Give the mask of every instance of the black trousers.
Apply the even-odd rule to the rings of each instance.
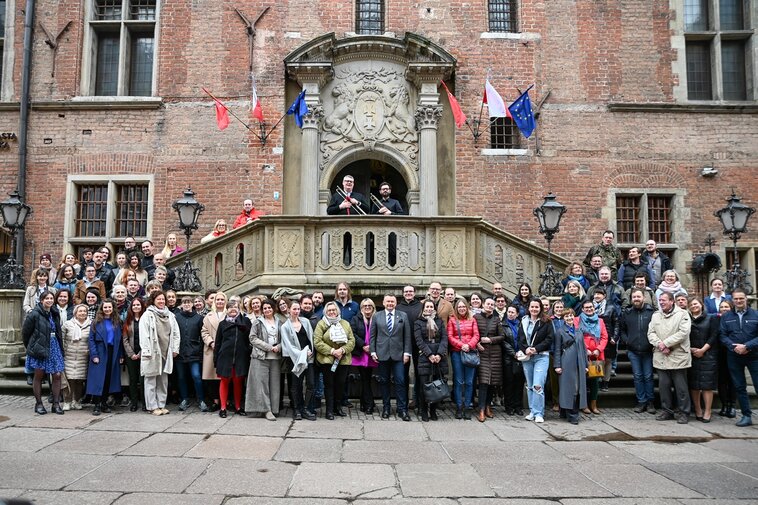
[[[525,379],[521,363],[509,363],[505,362],[503,366],[504,384],[503,388],[505,401],[505,408],[510,410],[523,409],[523,395]]]
[[[312,363],[303,371],[299,377],[292,373],[290,373],[289,383],[290,387],[290,393],[293,404],[293,415],[297,412],[302,414],[307,406],[310,410],[315,384],[315,367]]]
[[[336,409],[341,408],[343,397],[344,389],[349,367],[341,365],[337,367],[335,372],[331,371],[331,364],[321,364],[320,367],[324,377],[324,396],[325,396],[327,412],[332,412]]]

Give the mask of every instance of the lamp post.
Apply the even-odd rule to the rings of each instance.
[[[556,201],[556,196],[551,192],[544,197],[544,201],[541,206],[534,209],[533,213],[537,218],[540,226],[539,231],[546,238],[548,252],[546,270],[540,275],[541,281],[538,292],[543,296],[560,296],[562,292],[562,287],[560,282],[561,276],[554,268],[551,261],[551,243],[554,237],[558,232],[560,223],[562,216],[567,210],[565,206]]]
[[[0,202],[0,212],[3,218],[3,226],[9,230],[12,238],[10,255],[6,262],[0,268],[0,288],[9,289],[24,289],[27,284],[23,276],[23,262],[18,264],[15,257],[17,232],[24,226],[26,218],[31,212],[31,207],[22,201],[17,189],[8,195],[10,198]]]
[[[732,189],[732,194],[727,200],[727,206],[713,213],[720,221],[723,227],[723,234],[728,235],[733,242],[733,264],[731,270],[727,271],[727,292],[731,293],[731,291],[737,288],[744,289],[748,294],[752,293],[752,287],[747,278],[748,272],[740,268],[739,256],[737,246],[737,242],[742,234],[746,231],[748,221],[751,215],[756,212],[756,209],[743,205]]]
[[[186,237],[187,248],[184,265],[177,270],[174,285],[178,291],[193,292],[200,292],[202,289],[202,284],[197,274],[198,269],[192,266],[190,258],[190,239],[192,234],[198,227],[197,222],[200,214],[204,211],[205,207],[194,198],[194,193],[189,187],[184,192],[184,196],[172,204],[172,208],[178,213],[179,219],[179,226],[183,230]]]

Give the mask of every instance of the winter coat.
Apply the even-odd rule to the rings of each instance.
[[[419,350],[417,363],[419,376],[431,376],[433,367],[428,358],[433,355],[439,355],[443,358],[437,365],[441,374],[444,376],[448,373],[448,337],[446,328],[444,323],[439,317],[435,317],[434,321],[438,329],[437,335],[433,341],[429,338],[426,319],[418,319],[414,321],[413,333],[415,342]]]
[[[354,317],[360,313],[360,307],[358,303],[354,301],[349,300],[343,305],[340,300],[335,300],[335,302],[340,309],[340,317],[349,323],[352,319]]]
[[[214,354],[214,361],[217,375],[221,377],[232,377],[232,369],[235,376],[246,377],[248,374],[252,350],[249,337],[252,324],[247,318],[239,314],[233,321],[223,320],[219,324],[215,341]]]
[[[450,352],[461,352],[462,346],[467,343],[471,351],[475,350],[480,338],[477,324],[475,318],[460,320],[456,317],[451,317],[447,322],[448,346]]]
[[[302,327],[305,331],[308,339],[311,355],[308,357],[308,349],[303,349],[300,344],[297,333],[291,320],[286,321],[280,329],[280,333],[282,346],[282,356],[292,361],[293,367],[292,373],[299,377],[308,366],[314,362],[315,350],[313,339],[313,330],[308,319],[300,316],[299,321]]]
[[[204,343],[203,353],[202,380],[214,380],[218,379],[213,361],[214,350],[211,344],[214,343],[220,321],[215,310],[204,316],[201,332],[202,339]]]
[[[510,326],[504,317],[503,323],[501,323],[504,333],[504,338],[501,344],[502,345],[503,367],[510,366],[514,364],[520,364],[515,355],[518,346],[516,342],[518,338],[518,334],[514,335]]]
[[[606,293],[606,303],[614,305],[620,310],[623,306],[624,290],[620,285],[615,282],[611,281],[608,283],[599,282],[590,287],[587,293],[587,298],[593,301],[594,294],[597,289],[602,287]]]
[[[22,306],[25,314],[29,314],[37,305],[39,302],[39,295],[42,291],[40,291],[38,287],[35,285],[26,288],[25,296],[23,302]],[[47,291],[51,292],[55,297],[57,290],[50,286],[45,286],[43,291]]]
[[[611,270],[612,276],[616,276],[618,267],[622,264],[623,259],[620,250],[616,247],[612,245],[607,246],[601,243],[590,248],[583,262],[587,269],[591,268],[590,264],[593,256],[601,256],[603,265],[608,266]]]
[[[499,319],[494,312],[488,316],[483,312],[474,316],[475,321],[477,322],[480,339],[479,343],[480,348],[480,365],[478,369],[478,379],[480,384],[499,385],[503,384],[502,353],[502,344],[505,339],[505,334]],[[481,339],[488,336],[492,341],[489,343],[483,343]]]
[[[419,300],[414,298],[410,303],[403,298],[401,296],[398,300],[396,308],[401,311],[407,314],[409,319],[415,326],[415,322],[420,316],[423,308],[423,304]]]
[[[653,368],[666,370],[671,369],[685,369],[691,366],[691,358],[689,338],[691,323],[689,313],[675,306],[671,312],[667,314],[660,310],[654,313],[648,330],[648,340],[654,348],[653,359]],[[671,350],[667,356],[657,348],[661,342]]]
[[[662,273],[673,269],[672,263],[669,257],[664,253],[658,250],[658,257],[660,260],[660,271],[662,275]],[[656,260],[646,249],[641,255],[641,260],[645,262],[650,268],[654,273],[656,270],[654,266],[656,261]],[[654,280],[656,284],[660,283],[662,279],[657,275]]]
[[[619,321],[619,341],[625,345],[628,350],[639,353],[648,352],[652,352],[652,347],[647,337],[648,330],[652,317],[655,311],[650,304],[643,304],[639,310],[631,306],[624,310]]]
[[[725,349],[730,353],[734,353],[734,344],[744,344],[748,349],[747,357],[754,358],[758,353],[758,311],[748,307],[743,316],[741,325],[738,314],[734,311],[728,312],[721,316],[720,329],[720,339]]]
[[[180,335],[180,339],[179,354],[176,359],[183,362],[196,362],[203,360],[203,349],[204,345],[201,334],[203,322],[203,316],[194,311],[186,312],[179,310],[174,312]]]
[[[83,380],[87,378],[87,372],[89,357],[89,335],[91,327],[91,321],[87,318],[83,324],[74,319],[66,321],[62,328],[62,338],[66,378],[73,380]],[[80,336],[79,340],[72,340],[76,336]]]
[[[608,333],[603,319],[599,317],[600,336],[599,341],[595,339],[594,335],[587,333],[582,334],[586,350],[593,354],[596,349],[600,352],[596,359],[595,356],[589,356],[589,359],[603,361],[606,359],[605,352],[608,342]],[[575,317],[574,322],[575,331],[580,334],[580,317]]]
[[[618,315],[620,312],[620,307],[611,306],[606,303],[606,308],[603,314],[597,314],[604,322],[608,336],[608,343],[604,352],[605,359],[612,359],[616,357],[617,353],[618,334],[619,332]]]
[[[166,309],[170,326],[170,330],[168,346],[168,351],[164,357],[160,349],[157,325],[157,315],[149,307],[139,320],[139,341],[141,349],[141,356],[140,365],[141,375],[145,377],[152,377],[173,373],[173,354],[179,352],[181,338],[178,325],[175,316],[170,310]]]
[[[110,393],[117,393],[121,391],[121,379],[120,360],[122,356],[121,329],[119,322],[113,324],[114,337],[113,346],[112,360],[108,363],[108,347],[106,343],[107,333],[105,320],[91,325],[88,342],[89,346],[89,360],[87,374],[86,394],[97,396],[104,396]],[[108,368],[110,371],[110,383],[108,391],[103,391]],[[93,363],[95,358],[99,358],[99,363]]]
[[[647,287],[654,288],[655,286],[655,273],[643,259],[637,265],[627,260],[621,266],[618,272],[617,279],[617,283],[622,286],[625,290],[630,289],[634,284],[634,278],[639,272],[646,274],[647,278]]]
[[[51,327],[50,320],[50,313],[44,310],[39,302],[25,319],[22,326],[22,339],[28,355],[41,360],[47,359],[50,354],[50,343],[51,332],[54,331],[56,336],[60,341],[61,330],[58,324],[58,320],[53,316],[53,321],[54,327]]]
[[[355,345],[355,340],[350,324],[342,318],[339,323],[347,335],[348,341],[343,344],[338,344],[332,341],[329,337],[329,326],[327,322],[322,319],[317,325],[314,334],[314,343],[317,353],[316,360],[321,364],[333,364],[335,358],[330,354],[332,349],[344,348],[345,352],[339,362],[339,366],[350,365],[352,362],[352,351]]]
[[[532,332],[531,346],[539,353],[551,351],[554,337],[554,327],[551,319],[545,322],[540,319],[536,321],[535,326]],[[519,343],[519,350],[525,352],[529,346],[527,340],[526,332],[524,328],[524,322],[530,319],[526,318],[519,321],[518,331]]]
[[[74,304],[80,304],[85,303],[85,300],[87,292],[90,287],[97,289],[101,300],[105,299],[107,295],[105,285],[101,280],[96,279],[88,286],[84,279],[77,281],[76,287],[74,293]]]
[[[441,296],[435,304],[435,309],[438,317],[447,325],[450,318],[454,315],[454,310],[453,305],[442,297]]]
[[[562,368],[561,374],[558,375],[559,381],[559,404],[561,408],[573,410],[575,395],[579,394],[579,408],[587,408],[586,369],[588,365],[587,352],[583,338],[575,328],[572,333],[566,324],[561,321],[554,324],[554,334],[555,340],[554,344],[553,365],[555,369]]]
[[[690,348],[703,348],[707,343],[710,347],[700,359],[692,355],[692,366],[688,374],[690,389],[699,390],[716,390],[718,385],[718,361],[719,317],[703,313],[696,318],[692,318],[690,334]]]
[[[249,340],[252,347],[252,358],[262,360],[269,359],[271,350],[273,345],[269,344],[266,327],[263,316],[261,316],[253,322],[249,336]],[[275,318],[276,326],[276,334],[277,336],[276,345],[281,344],[281,338],[280,331],[282,323],[279,318]],[[278,354],[275,359],[280,359],[282,354]]]

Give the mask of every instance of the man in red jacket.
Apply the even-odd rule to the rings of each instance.
[[[246,199],[243,203],[243,210],[239,216],[237,216],[233,225],[233,229],[235,229],[259,219],[261,214],[255,210],[252,199]]]

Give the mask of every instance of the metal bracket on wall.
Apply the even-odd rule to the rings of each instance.
[[[68,21],[64,27],[59,31],[57,35],[53,36],[50,31],[49,31],[40,20],[39,24],[46,37],[45,43],[52,49],[53,53],[53,61],[52,66],[51,77],[55,77],[55,72],[57,52],[59,45],[58,41],[63,34],[69,27],[72,23],[72,21]]]

